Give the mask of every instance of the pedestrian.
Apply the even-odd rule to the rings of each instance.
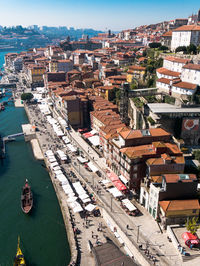
[[[126,228],[129,229],[129,225],[127,223]]]

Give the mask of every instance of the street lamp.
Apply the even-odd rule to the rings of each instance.
[[[113,196],[111,194],[111,205],[110,208],[112,213],[112,208],[113,210],[112,205]]]
[[[141,225],[137,225],[137,244],[139,240],[139,230],[141,229],[139,229]]]

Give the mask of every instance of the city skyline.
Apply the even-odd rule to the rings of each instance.
[[[186,18],[191,15],[198,12],[199,7],[199,1],[195,0],[187,1],[176,0],[176,1],[169,0],[167,4],[159,1],[152,1],[144,0],[140,2],[131,0],[119,1],[109,0],[108,4],[105,0],[99,1],[84,0],[84,2],[80,0],[74,1],[57,0],[56,2],[53,0],[36,0],[33,2],[28,2],[24,0],[17,1],[15,0],[8,0],[1,4],[1,10],[0,25],[5,26],[23,25],[24,26],[34,25],[44,26],[42,25],[51,26],[64,26],[78,28],[91,28],[104,31],[110,29],[115,31],[124,29],[133,28],[140,25],[152,24],[177,18]]]

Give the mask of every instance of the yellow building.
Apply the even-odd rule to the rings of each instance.
[[[143,79],[143,77],[145,73],[146,68],[144,67],[143,67],[136,65],[132,65],[134,66],[130,66],[127,72],[127,82],[132,83],[133,79]]]
[[[58,70],[58,64],[57,60],[51,60],[53,61],[49,62],[49,71],[52,72],[57,72]]]
[[[160,210],[161,214],[161,223],[165,228],[167,225],[174,224],[185,224],[187,217],[199,217],[199,213],[200,207],[198,199],[190,199],[186,200],[175,200],[163,201],[159,201]]]
[[[113,97],[114,92],[114,88],[117,88],[114,86],[101,86],[97,88],[98,92],[98,95],[109,101],[111,101]]]
[[[33,86],[37,86],[37,85],[39,86],[43,84],[44,84],[43,75],[45,74],[46,70],[47,69],[43,66],[32,65],[28,67],[28,74],[29,80],[32,85]]]

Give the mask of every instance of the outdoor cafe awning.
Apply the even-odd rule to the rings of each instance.
[[[113,172],[108,172],[107,175],[112,182],[114,181],[118,181],[119,179],[117,175]]]
[[[122,202],[126,208],[130,211],[133,211],[138,209],[127,199],[123,199]]]
[[[113,181],[114,186],[120,191],[128,190],[127,189],[127,187],[119,180],[117,181]]]
[[[88,139],[92,144],[94,146],[99,146],[100,144],[100,139],[98,135],[94,135],[96,136],[89,137]]]
[[[117,198],[118,197],[122,196],[123,194],[115,187],[110,189],[109,190],[109,191],[113,196]]]
[[[95,172],[99,171],[97,167],[91,162],[88,162],[87,164],[88,166],[92,171],[92,172],[96,173]]]
[[[89,161],[81,156],[78,156],[77,158],[81,163],[85,163]]]
[[[92,137],[94,135],[89,132],[87,132],[82,135],[86,138]]]
[[[119,176],[119,177],[121,181],[125,184],[129,183],[128,182],[128,180],[122,175]]]
[[[90,203],[84,208],[87,210],[91,212],[97,207],[97,206]]]

